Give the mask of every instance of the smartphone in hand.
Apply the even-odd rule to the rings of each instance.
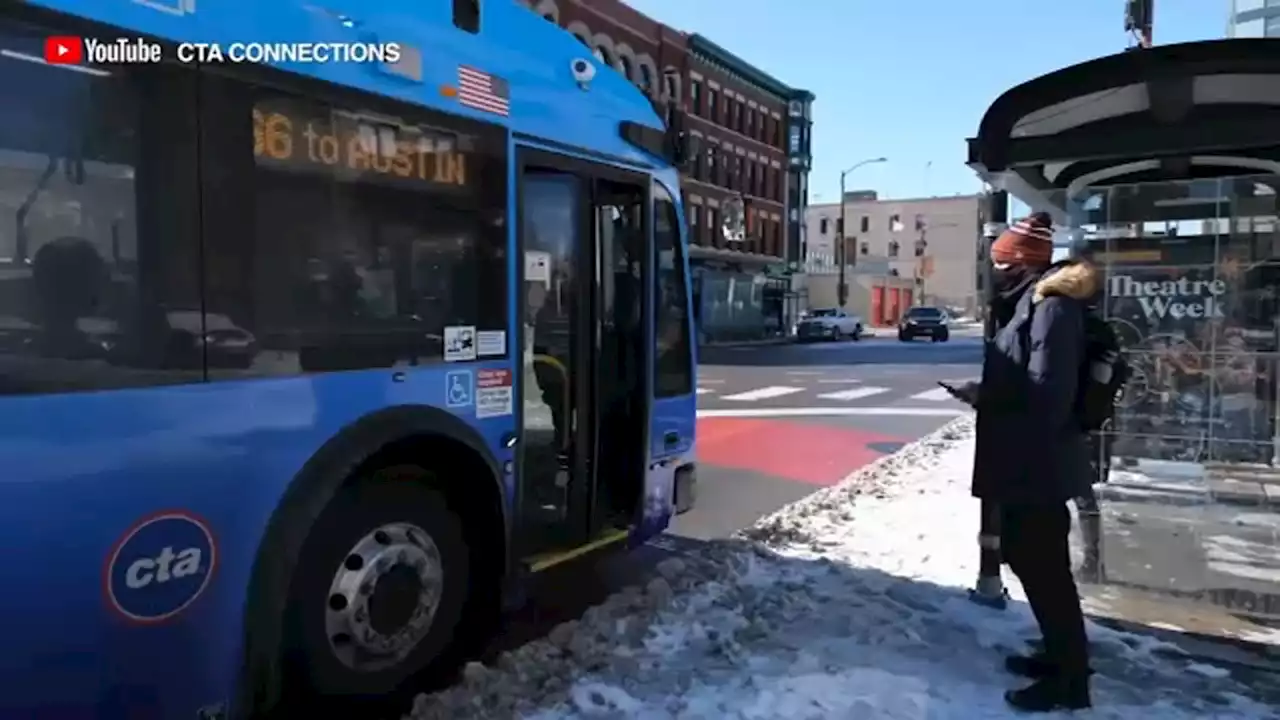
[[[963,387],[957,387],[944,381],[937,381],[937,384],[957,399],[971,406],[975,406],[977,399],[976,387],[970,383]]]

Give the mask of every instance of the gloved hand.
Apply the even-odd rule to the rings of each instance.
[[[980,389],[980,381],[970,381],[954,387],[954,396],[963,402],[976,409],[978,401]]]

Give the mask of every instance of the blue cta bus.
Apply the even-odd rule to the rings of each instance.
[[[393,695],[459,659],[518,599],[522,581],[571,558],[644,542],[693,499],[696,364],[678,167],[689,153],[646,96],[563,31],[509,0],[324,0],[29,0],[0,8],[0,546],[5,551],[0,718],[263,718],[301,696],[337,701]],[[138,48],[113,65],[89,45],[122,40]],[[324,62],[298,44],[345,48]],[[208,51],[240,43],[240,63]]]

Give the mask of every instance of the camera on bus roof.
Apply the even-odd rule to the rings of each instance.
[[[595,66],[590,60],[579,58],[571,61],[571,71],[575,80],[580,86],[584,87],[593,80],[596,74],[596,70]]]

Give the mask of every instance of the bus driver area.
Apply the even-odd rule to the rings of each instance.
[[[594,59],[573,37],[516,4],[458,0],[430,11],[406,0],[339,12],[295,2],[218,4],[37,0],[0,9],[0,195],[17,233],[0,233],[0,449],[10,482],[0,484],[0,544],[29,551],[31,562],[8,565],[0,579],[26,591],[7,597],[0,717],[276,717],[310,707],[401,713],[417,692],[454,678],[463,661],[481,652],[540,575],[589,556],[626,552],[661,534],[695,497],[695,352],[679,169],[690,157],[682,129],[668,126],[642,91]],[[277,46],[368,49],[333,57],[266,51]],[[219,61],[207,49],[262,46],[257,55]],[[200,47],[203,62],[184,61],[177,50]]]

